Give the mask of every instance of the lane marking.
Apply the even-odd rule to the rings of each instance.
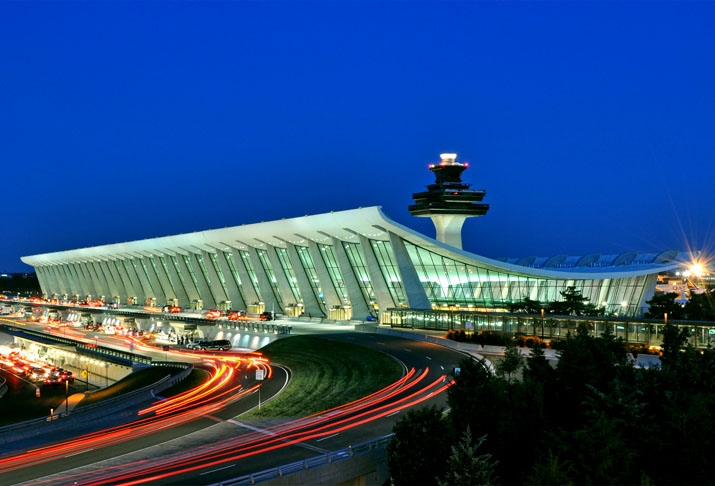
[[[316,442],[320,442],[327,439],[338,436],[339,434],[340,433],[335,433],[337,434],[330,435],[316,440]]]
[[[235,467],[236,464],[232,464],[224,467],[201,473],[199,474],[201,475],[210,474],[233,467]]]
[[[95,450],[94,448],[89,448],[91,449],[88,449],[80,451],[70,454],[65,455],[64,457],[69,457],[81,454]]]

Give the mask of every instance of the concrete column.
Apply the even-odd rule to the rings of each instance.
[[[193,271],[193,274],[196,280],[195,284],[198,288],[198,299],[202,299],[203,303],[204,309],[216,308],[217,300],[214,295],[214,292],[222,292],[219,283],[215,281],[211,283],[208,275],[204,274],[203,268],[199,262],[199,258],[203,258],[203,255],[197,254],[192,252],[188,252],[189,265]]]
[[[110,293],[113,295],[122,295],[122,292],[124,292],[124,286],[119,284],[116,280],[120,277],[116,275],[116,269],[110,268],[110,262],[113,268],[114,264],[108,260],[101,260],[95,264],[99,270],[100,275],[102,275],[109,288]]]
[[[81,294],[82,290],[81,286],[73,270],[71,263],[64,263],[61,267],[61,271],[67,280],[71,295],[77,294]]]
[[[224,277],[228,294],[228,300],[230,300],[233,309],[248,309],[244,299],[242,289],[245,293],[245,286],[251,286],[250,282],[245,281],[237,275],[235,275],[228,261],[224,251],[217,251],[216,258],[220,269]],[[243,266],[242,262],[236,262],[241,259],[235,249],[232,253],[232,263],[237,266],[240,264]],[[238,274],[238,270],[235,271]]]
[[[131,280],[123,263],[121,258],[113,258],[106,264],[112,271],[112,275],[114,275],[114,279],[118,284],[120,290],[119,295],[125,294],[128,295],[134,295],[134,290],[131,284]]]
[[[353,319],[363,320],[367,315],[372,313],[372,309],[363,292],[355,276],[355,270],[350,266],[350,261],[342,245],[342,240],[332,237],[333,247],[335,254],[349,297],[352,309],[352,313]]]
[[[218,307],[218,304],[223,301],[230,300],[224,287],[225,283],[225,279],[222,281],[215,268],[211,253],[201,250],[200,254],[196,254],[195,258],[199,266],[199,258],[203,259],[203,266],[199,268],[205,268],[207,275],[203,275],[206,281],[207,290],[211,296],[212,303],[208,303],[204,298],[204,308],[213,308]],[[204,292],[202,288],[202,296]]]
[[[149,272],[149,277],[152,284],[153,295],[148,295],[146,298],[152,297],[157,299],[157,303],[162,305],[169,296],[175,297],[174,293],[175,293],[169,281],[169,277],[161,263],[160,255],[151,255],[146,257],[146,261]]]
[[[117,291],[116,286],[113,280],[107,277],[104,272],[100,264],[101,263],[98,259],[90,263],[92,270],[96,277],[99,281],[102,292],[107,297],[108,301],[112,300],[114,295],[120,295]]]
[[[343,306],[344,302],[342,296],[338,294],[324,260],[322,256],[322,252],[317,243],[313,241],[308,241],[308,249],[319,280],[322,293],[328,309],[332,308],[334,306]]]
[[[181,265],[181,255],[177,254],[173,255],[165,254],[164,257],[166,261],[166,268],[172,284],[172,288],[175,293],[173,296],[167,295],[167,298],[173,297],[179,300],[180,305],[185,306],[189,304],[192,298],[185,289],[184,283],[179,275],[173,259],[177,262],[179,268],[183,273],[185,270],[185,265]],[[185,278],[190,278],[187,274]],[[198,298],[197,294],[193,298]],[[162,306],[165,303],[161,303]]]
[[[244,299],[246,305],[245,309],[247,310],[249,305],[254,302],[264,301],[262,295],[260,294],[261,290],[259,283],[257,289],[249,272],[249,265],[253,266],[252,254],[247,250],[235,250],[233,254],[235,257],[233,260],[240,279],[242,283],[242,287]],[[268,291],[272,296],[272,289]],[[252,267],[250,271],[254,271]]]
[[[383,272],[375,255],[372,247],[368,238],[359,235],[360,246],[373,289],[378,303],[379,309],[382,310],[389,308],[396,307],[397,303],[393,299],[392,295],[385,280]]]
[[[393,252],[393,257],[397,265],[400,276],[408,302],[408,307],[414,309],[431,309],[432,307],[428,297],[408,253],[403,240],[398,236],[393,233],[389,233],[390,241]]]
[[[79,276],[86,294],[90,294],[93,300],[97,298],[99,288],[96,283],[92,276],[88,270],[86,262],[76,262],[74,265],[77,272]]]
[[[262,264],[255,248],[249,245],[248,250],[253,268],[255,272],[263,302],[264,302],[266,309],[278,309],[282,312],[281,304],[276,297],[268,276]]]
[[[287,253],[292,265],[301,294],[304,307],[304,312],[312,316],[322,316],[326,318],[327,314],[321,302],[319,302],[315,293],[312,285],[301,260],[295,245],[287,243]]]
[[[139,285],[134,287],[135,294],[131,295],[133,297],[137,297],[137,302],[145,302],[146,298],[154,296],[152,289],[152,286],[144,266],[145,262],[141,256],[136,255],[132,255],[128,260],[128,264],[133,268]]]
[[[281,297],[281,299],[284,305],[292,302],[297,303],[304,298],[301,296],[295,296],[288,280],[289,276],[286,273],[277,254],[276,248],[270,245],[267,245],[267,253]],[[292,269],[295,273],[295,268]]]

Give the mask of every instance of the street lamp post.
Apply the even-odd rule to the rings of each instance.
[[[541,334],[542,340],[544,337],[544,308],[541,308]]]
[[[668,314],[666,311],[664,314],[664,326],[667,326],[668,322],[667,323],[668,319]]]
[[[68,394],[69,380],[66,379],[65,381],[66,389],[66,414],[68,411]]]

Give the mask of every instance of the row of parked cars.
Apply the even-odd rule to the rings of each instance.
[[[62,385],[66,382],[73,383],[75,379],[72,371],[61,369],[63,368],[53,368],[49,375],[46,376],[44,383],[47,386],[53,386]]]

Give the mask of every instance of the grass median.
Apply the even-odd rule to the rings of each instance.
[[[274,341],[260,350],[272,363],[286,366],[291,372],[291,381],[288,387],[278,396],[262,405],[260,410],[256,409],[242,416],[247,418],[256,417],[276,417],[289,418],[305,416],[323,411],[362,397],[380,389],[396,381],[402,376],[403,368],[395,359],[384,353],[353,344],[312,336],[294,336]]]

